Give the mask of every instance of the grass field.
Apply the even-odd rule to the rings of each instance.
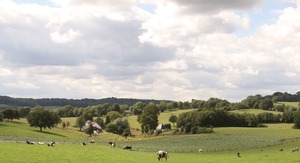
[[[116,162],[145,163],[158,162],[155,152],[145,152],[129,151],[118,148],[113,149],[107,146],[101,145],[88,145],[84,146],[76,144],[58,144],[54,147],[48,147],[44,145],[32,145],[16,143],[0,143],[0,157],[3,162],[17,163],[28,162],[55,162],[59,163],[64,162],[100,162],[107,163]],[[239,150],[204,152],[200,154],[196,152],[184,153],[178,153],[168,152],[169,157],[167,162],[178,163],[195,163],[199,162],[212,163],[220,162],[221,163],[230,163],[234,162],[245,163],[285,163],[298,162],[300,154],[299,152],[292,153],[290,150],[300,145],[299,141],[297,142],[289,143],[270,147],[253,149]],[[238,151],[241,157],[235,156]],[[282,153],[278,150],[282,148]]]
[[[300,152],[291,152],[293,148],[300,147],[299,134],[300,136],[300,130],[291,129],[293,124],[266,124],[269,128],[221,127],[223,128],[214,128],[214,134],[190,135],[170,135],[146,137],[145,135],[138,135],[134,138],[129,137],[130,141],[121,141],[122,137],[111,133],[104,133],[97,137],[93,136],[89,140],[94,139],[98,143],[85,146],[80,145],[81,142],[88,142],[86,134],[75,128],[70,127],[64,130],[60,127],[51,129],[43,129],[43,132],[39,132],[39,128],[29,127],[25,119],[21,119],[10,122],[0,122],[0,154],[1,162],[129,162],[133,163],[138,162],[158,162],[155,153],[159,150],[167,150],[169,155],[168,162],[176,163],[191,162],[223,162],[221,163],[243,162],[247,163],[253,162],[257,163],[280,162],[299,162]],[[160,114],[159,123],[169,123],[168,120],[172,114],[177,115],[190,110],[179,110],[181,111],[165,112]],[[25,140],[35,141],[43,141],[47,143],[55,140],[58,144],[54,147],[48,147],[45,145],[32,145],[24,144]],[[139,128],[139,124],[136,121],[136,116],[128,116],[132,128]],[[117,142],[117,148],[113,149],[107,146],[108,141],[110,136],[113,141]],[[75,123],[76,117],[71,118],[61,118],[65,121],[71,122],[71,125]],[[126,145],[131,145],[134,149],[130,151],[121,149]],[[205,152],[201,154],[197,152],[200,147]],[[236,156],[236,152],[240,152],[241,157]],[[284,148],[282,152],[278,150]]]
[[[241,109],[239,110],[234,110],[230,111],[230,112],[242,114],[245,113],[255,114],[255,115],[266,112],[266,113],[281,114],[282,116],[283,112],[272,111],[257,109]]]
[[[278,102],[274,104],[276,105],[281,104],[285,104],[287,106],[288,105],[293,106],[297,108],[298,108],[298,106],[299,102]]]

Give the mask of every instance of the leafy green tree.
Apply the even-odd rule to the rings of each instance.
[[[93,121],[93,115],[90,110],[87,110],[83,112],[82,116],[83,116],[86,122],[88,120]]]
[[[95,121],[97,124],[103,128],[104,123],[103,120],[104,119],[102,119],[98,116],[96,120]]]
[[[178,108],[182,110],[183,108],[183,104],[180,100],[178,103]]]
[[[161,110],[159,111],[163,111],[167,109],[167,103],[164,101],[160,101],[160,105],[159,103],[158,108]]]
[[[69,125],[70,127],[70,122],[68,121],[66,121],[66,122],[67,129]]]
[[[120,113],[120,105],[116,103],[114,103],[112,107],[111,111],[115,111]]]
[[[269,98],[265,98],[267,99],[261,101],[259,105],[259,108],[263,110],[268,110],[269,108],[273,108],[273,104],[272,100],[269,99]]]
[[[185,126],[185,131],[186,133],[190,133],[191,131],[192,125],[189,121]]]
[[[0,113],[0,121],[3,122],[3,114],[1,110]]]
[[[56,126],[63,121],[61,119],[60,116],[56,113],[58,112],[52,112],[53,119],[55,123],[55,127]]]
[[[76,120],[76,126],[80,128],[80,132],[81,131],[81,127],[84,126],[86,121],[84,117],[83,116],[79,116]]]
[[[6,119],[13,121],[11,120],[15,119],[19,119],[19,113],[17,109],[10,108],[6,108],[2,113],[3,113],[3,118]]]
[[[36,111],[40,110],[44,110],[44,108],[42,106],[38,105],[33,108],[31,108],[30,113]]]
[[[130,128],[130,125],[127,118],[125,117],[121,117],[123,118],[117,118],[114,122],[114,123],[118,130],[118,134],[123,134],[123,131],[127,128],[131,129]]]
[[[85,133],[89,135],[91,138],[91,136],[94,132],[94,128],[91,123],[89,126],[85,131]]]
[[[174,108],[178,108],[178,102],[174,101],[171,102],[171,103],[173,107]]]
[[[111,122],[107,124],[106,127],[106,131],[109,132],[116,132],[117,131],[117,127],[114,125],[115,124]]]
[[[21,118],[22,118],[26,117],[29,113],[31,109],[30,107],[19,107],[18,110]]]
[[[138,115],[138,119],[137,120],[141,125],[142,133],[148,133],[152,128],[153,130],[157,127],[158,123],[158,115],[160,114],[160,110],[155,104],[151,102],[151,103],[144,108],[144,112],[140,115]]]
[[[31,127],[39,127],[41,132],[42,132],[42,128],[47,128],[47,127],[51,129],[55,124],[52,114],[47,110],[39,110],[32,112],[27,115],[27,122],[29,123]]]
[[[111,121],[109,116],[106,116],[106,122],[105,120],[104,130],[106,128],[106,124],[107,126]]]
[[[130,128],[127,128],[123,130],[122,136],[126,138],[124,139],[127,139],[127,137],[132,135],[131,130],[130,132]]]
[[[78,108],[74,108],[73,113],[73,115],[77,117],[78,115],[79,117],[79,109]]]
[[[293,128],[296,129],[300,129],[300,114],[299,113],[295,116],[294,120],[294,124]]]
[[[169,122],[173,123],[173,127],[174,125],[174,123],[177,122],[177,116],[175,115],[171,115],[169,119]]]
[[[108,112],[106,116],[108,116],[109,117],[111,121],[113,121],[118,118],[121,118],[122,116],[119,112],[115,111],[112,111]]]
[[[66,124],[64,120],[62,123],[63,130],[66,126]]]

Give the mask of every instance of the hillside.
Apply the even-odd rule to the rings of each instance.
[[[41,99],[25,98],[14,98],[7,96],[0,96],[0,110],[2,110],[8,107],[15,108],[21,107],[25,106],[34,107],[38,105],[45,106],[61,106],[70,105],[74,107],[84,107],[107,103],[112,106],[114,103],[118,103],[120,105],[126,105],[131,106],[140,101],[147,104],[151,102],[156,103],[154,104],[159,104],[161,100],[147,99],[143,99],[123,98],[115,98],[115,97],[99,99],[86,99],[88,98],[82,99],[74,99],[54,98],[45,98]],[[172,102],[169,100],[165,100],[167,103]]]

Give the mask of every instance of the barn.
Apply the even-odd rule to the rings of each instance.
[[[98,135],[98,134],[103,132],[103,131],[101,126],[95,122],[88,120],[87,120],[84,126],[81,127],[81,131],[82,129],[83,131],[87,129],[91,123],[94,128],[94,135]]]

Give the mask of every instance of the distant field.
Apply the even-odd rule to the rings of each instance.
[[[0,110],[5,110],[7,108],[16,108],[16,110],[19,106],[12,105],[0,104]]]
[[[241,109],[239,110],[234,110],[230,111],[230,112],[242,114],[245,113],[255,114],[255,115],[266,112],[268,113],[279,114],[283,114],[283,112],[272,111],[257,109]]]
[[[275,104],[275,105],[282,104],[293,106],[297,108],[300,106],[298,106],[299,102],[278,102],[276,103]]]
[[[47,110],[51,111],[58,108],[62,108],[64,106],[43,106],[45,110]]]

